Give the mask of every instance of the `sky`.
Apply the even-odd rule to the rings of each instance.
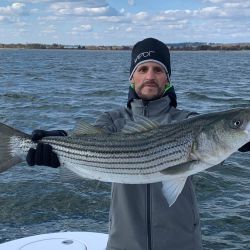
[[[166,43],[195,42],[222,43],[227,43],[250,42],[250,1],[246,0],[187,0],[183,1],[177,0],[170,1],[164,0],[80,0],[0,0],[0,43],[41,43],[50,44],[55,43],[67,45],[132,45],[138,41],[148,37],[154,37],[161,40]]]

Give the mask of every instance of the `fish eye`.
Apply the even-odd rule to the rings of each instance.
[[[243,124],[243,121],[241,120],[234,120],[233,122],[233,126],[234,128],[238,128],[242,126],[241,125]]]

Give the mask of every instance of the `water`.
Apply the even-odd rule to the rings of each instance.
[[[130,52],[43,50],[0,50],[0,121],[8,124],[26,132],[31,133],[33,129],[60,129],[71,130],[79,119],[83,118],[90,122],[94,122],[97,116],[106,110],[112,109],[126,103],[128,84]],[[87,180],[63,183],[60,179],[58,169],[52,169],[44,167],[27,167],[25,163],[21,164],[0,175],[0,243],[19,238],[36,234],[63,231],[94,231],[107,233],[110,196],[110,184]],[[204,249],[250,249],[250,191],[249,153],[241,153],[237,152],[227,160],[221,166],[195,176],[195,183],[200,211]],[[218,52],[172,52],[172,82],[176,89],[178,97],[179,108],[196,111],[201,113],[232,108],[250,106],[250,51],[230,52]]]

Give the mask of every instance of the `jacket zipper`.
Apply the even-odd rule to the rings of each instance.
[[[151,241],[151,205],[150,207],[151,199],[151,193],[150,184],[147,184],[147,191],[146,193],[147,199],[146,203],[147,201],[147,250],[152,250]]]
[[[148,117],[148,111],[147,113],[148,109],[148,105],[146,102],[144,105],[143,112],[143,116]]]
[[[147,206],[146,204],[147,210],[146,218],[147,228],[147,250],[152,250],[152,245],[151,247],[152,242],[151,233],[151,189],[150,184],[147,184],[146,189],[146,198]],[[143,116],[148,117],[147,107],[147,103],[145,103],[144,106],[143,112]]]

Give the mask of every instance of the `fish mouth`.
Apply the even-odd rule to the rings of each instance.
[[[248,122],[246,126],[244,131],[247,135],[250,142],[250,122]]]

